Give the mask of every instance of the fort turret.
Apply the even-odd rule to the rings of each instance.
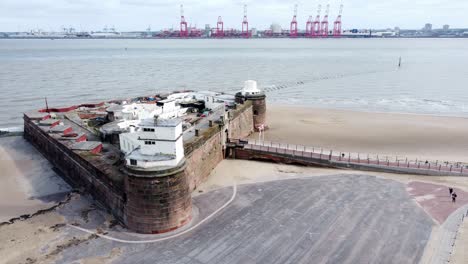
[[[184,225],[190,221],[192,213],[191,193],[189,189],[189,183],[185,171],[186,165],[182,135],[182,123],[180,119],[161,119],[156,116],[151,119],[143,119],[128,133],[120,134],[120,147],[125,156],[125,171],[127,175],[125,184],[127,193],[126,224],[132,230],[142,233],[161,233],[174,230]]]
[[[263,130],[267,128],[266,123],[266,96],[264,92],[257,87],[257,82],[252,80],[247,80],[249,81],[245,81],[243,89],[237,93],[235,97],[236,103],[242,103],[246,101],[251,101],[252,103],[253,117],[254,127],[256,131]]]

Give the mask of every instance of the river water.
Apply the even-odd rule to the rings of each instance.
[[[49,106],[56,107],[103,100],[153,94],[157,92],[182,89],[228,91],[240,90],[246,79],[258,80],[260,86],[268,90],[268,101],[272,103],[378,112],[400,112],[468,117],[468,39],[288,39],[226,40],[0,40],[0,128],[20,126],[22,112],[44,107],[44,97],[48,98]],[[403,64],[398,68],[399,56]]]

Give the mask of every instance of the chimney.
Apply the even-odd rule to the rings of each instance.
[[[158,123],[158,121],[159,115],[154,115],[154,125],[157,125]]]

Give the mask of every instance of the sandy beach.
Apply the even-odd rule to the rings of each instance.
[[[36,211],[52,207],[57,201],[61,199],[70,191],[70,187],[52,170],[52,165],[42,157],[43,156],[21,137],[6,137],[0,139],[0,166],[1,170],[0,177],[0,223],[22,215],[35,213]]]
[[[265,141],[271,141],[283,143],[297,144],[346,152],[368,154],[375,154],[413,158],[411,159],[468,162],[468,119],[464,118],[408,114],[376,113],[359,112],[346,110],[338,110],[285,106],[267,105],[267,123],[270,129],[265,132]],[[253,134],[251,138],[257,139],[258,135]]]
[[[468,120],[461,118],[398,114],[385,114],[268,105],[268,124],[270,128],[266,133],[265,140],[320,147],[345,151],[367,153],[374,153],[432,159],[468,162]],[[51,198],[71,190],[53,171],[51,166],[36,150],[20,137],[0,138],[0,165],[2,169],[0,191],[0,220],[4,221],[23,214],[29,214],[57,203],[57,199]],[[415,181],[451,186],[468,191],[468,178],[458,177],[435,177],[329,169],[315,168],[241,160],[223,160],[214,170],[207,181],[199,186],[194,196],[224,187],[231,186],[235,182],[240,185],[296,178],[338,175],[346,176],[355,174],[370,175],[380,178],[390,179],[406,184]],[[40,263],[59,258],[62,253],[53,256],[53,249],[62,245],[58,242],[67,239],[65,245],[76,243],[75,237],[71,237],[67,228],[61,228],[57,231],[53,227],[70,221],[56,210],[51,212],[1,227],[0,238],[7,242],[0,250],[7,263],[17,263],[29,258]],[[463,263],[464,256],[463,251],[467,244],[466,222],[456,246],[453,263]],[[100,256],[81,259],[83,263],[108,263],[120,254],[120,249],[112,249]],[[74,205],[67,205],[63,210],[74,215],[73,220],[82,216],[82,208],[76,210]],[[438,226],[434,226],[432,241],[437,239]],[[78,233],[80,241],[88,239],[84,234]],[[44,250],[49,252],[49,259],[42,257]],[[46,249],[44,245],[54,245]],[[426,250],[430,253],[429,245]],[[254,134],[252,138],[259,137]]]

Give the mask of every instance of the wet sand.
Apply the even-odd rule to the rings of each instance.
[[[367,154],[375,154],[392,156],[407,157],[411,159],[468,162],[468,119],[464,118],[406,114],[357,112],[346,110],[336,110],[287,106],[267,105],[267,123],[270,129],[265,132],[265,141],[270,141],[304,145],[338,151]],[[258,135],[250,136],[256,139]]]
[[[43,156],[21,137],[5,137],[0,139],[0,166],[1,170],[0,177],[0,223],[22,215],[35,213],[36,211],[49,208],[65,197],[71,188],[53,171],[50,163],[42,157]]]

